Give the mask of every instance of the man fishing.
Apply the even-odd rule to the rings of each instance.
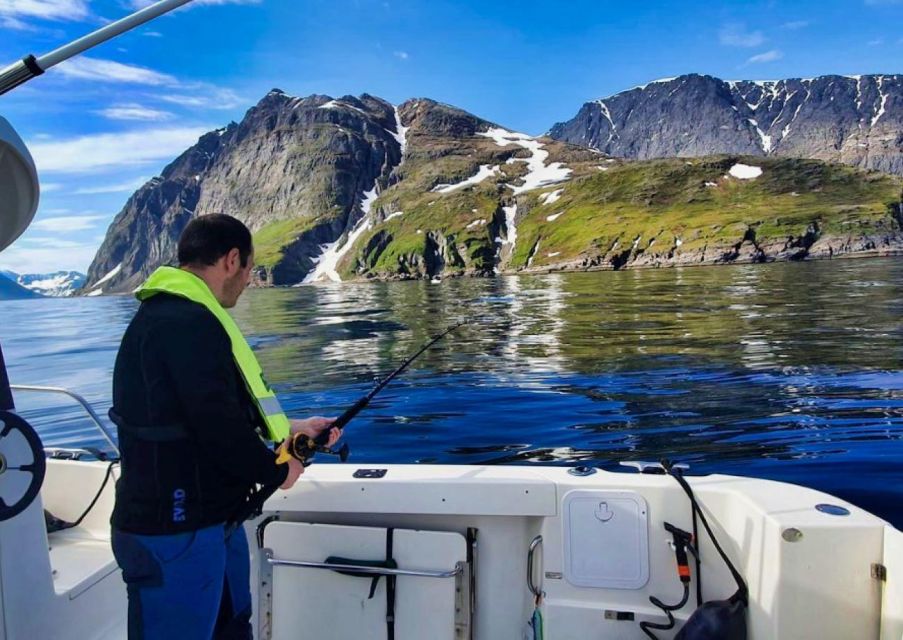
[[[251,233],[239,220],[222,214],[197,217],[187,225],[178,243],[179,268],[161,267],[135,292],[141,306],[124,334],[114,369],[112,419],[118,426],[122,467],[111,524],[113,549],[127,585],[129,638],[166,639],[252,638],[248,542],[243,527],[229,525],[246,506],[249,493],[257,485],[291,489],[305,468],[294,456],[280,462],[261,437],[277,443],[298,432],[315,439],[332,426],[332,419],[288,420],[265,380],[254,354],[226,310],[234,306],[249,282],[254,263]],[[340,438],[340,429],[330,429],[328,447]]]

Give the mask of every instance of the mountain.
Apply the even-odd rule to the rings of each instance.
[[[10,274],[14,276],[17,274],[3,270],[0,274],[0,301],[5,300],[9,300],[33,298],[39,298],[41,295],[18,284],[15,280],[10,277]]]
[[[818,159],[903,175],[903,75],[824,76],[819,78],[770,81],[724,81],[711,76],[694,74],[661,80],[583,105],[574,119],[554,125],[548,135],[558,140],[588,146],[614,156],[633,159],[706,156],[716,154],[737,154]]]
[[[454,107],[426,99],[412,99],[396,107],[372,95],[295,98],[275,89],[248,111],[242,122],[208,134],[134,194],[116,217],[88,272],[87,295],[133,290],[157,265],[174,262],[178,235],[191,217],[221,211],[243,220],[254,233],[257,284],[289,285],[318,279],[415,278],[568,268],[577,269],[803,258],[858,252],[890,252],[902,248],[900,203],[903,179],[812,160],[727,155],[696,160],[626,162],[582,146],[513,132]]]
[[[42,295],[56,297],[64,297],[71,296],[84,285],[86,276],[76,271],[59,271],[54,273],[44,274],[12,274],[13,278],[22,286]]]
[[[401,147],[396,137],[396,110],[387,102],[366,95],[335,100],[323,95],[295,99],[275,89],[247,113],[242,122],[203,136],[198,143],[164,169],[162,174],[139,189],[115,218],[88,272],[87,290],[108,292],[134,289],[157,265],[174,262],[179,234],[192,217],[217,212],[228,213],[244,221],[255,234],[262,280],[277,284],[299,282],[309,270],[320,244],[332,242],[345,230],[351,217],[361,215],[361,194],[372,189],[378,178],[384,185],[401,159]]]

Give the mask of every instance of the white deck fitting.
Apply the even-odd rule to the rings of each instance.
[[[664,520],[690,531],[690,504],[674,480],[665,476],[601,472],[578,478],[557,467],[388,465],[383,479],[354,479],[358,464],[313,465],[290,492],[280,492],[267,503],[264,517],[280,517],[266,528],[265,541],[281,554],[305,557],[309,543],[296,544],[295,522],[351,527],[404,529],[432,533],[412,535],[412,553],[431,560],[423,569],[445,569],[446,560],[461,558],[459,542],[469,528],[477,529],[475,573],[476,595],[475,640],[519,640],[534,603],[526,585],[527,551],[536,536],[543,536],[536,558],[545,598],[543,606],[547,640],[600,637],[646,640],[637,623],[641,620],[664,621],[664,615],[649,603],[649,596],[676,603],[682,593]],[[862,510],[823,493],[787,484],[724,476],[689,477],[721,544],[746,578],[750,589],[749,640],[858,639],[900,640],[903,635],[903,534]],[[3,604],[0,640],[124,638],[127,597],[118,570],[110,570],[107,524],[112,503],[112,482],[82,528],[50,536],[50,553],[39,500],[12,521],[0,523],[0,598]],[[577,528],[585,527],[587,512],[599,532],[608,510],[601,508],[569,515],[567,495],[607,496],[610,511],[617,495],[640,496],[647,512],[648,578],[642,585],[575,586],[566,578],[568,518],[578,517]],[[342,576],[351,585],[331,609],[325,600],[308,609],[311,585],[330,585],[337,576],[322,570],[303,578],[300,568],[276,571],[273,628],[278,634],[257,637],[289,638],[279,630],[293,627],[296,616],[310,615],[323,621],[343,619],[353,599],[360,611],[363,579]],[[49,460],[42,500],[59,518],[77,518],[101,484],[106,464]],[[706,535],[702,534],[704,599],[723,599],[737,588]],[[267,591],[269,565],[255,543],[256,523],[248,523],[256,613],[267,609],[257,596]],[[630,545],[588,546],[587,566],[614,566]],[[351,555],[355,542],[320,534],[314,555]],[[447,618],[430,604],[411,606],[422,592],[402,594],[399,578],[399,612],[420,611],[424,620]],[[380,533],[359,543],[364,556],[384,557]],[[821,502],[849,508],[848,517],[831,516],[814,509]],[[458,540],[442,560],[429,540]],[[633,611],[636,621],[606,620],[605,611]],[[360,637],[383,637],[385,623],[360,630]],[[888,567],[885,584],[871,577],[872,564]],[[386,601],[378,596],[363,608],[374,615]],[[675,617],[685,621],[696,605],[694,597]],[[783,535],[790,528],[803,533],[797,542],[788,542]],[[444,622],[431,637],[451,632]],[[429,598],[447,608],[447,597]]]

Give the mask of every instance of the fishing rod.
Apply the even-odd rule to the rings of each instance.
[[[335,428],[342,429],[367,406],[376,395],[381,391],[395,378],[403,372],[423,353],[450,333],[469,322],[465,320],[452,326],[433,338],[407,359],[395,370],[383,379],[367,394],[358,400],[338,417],[332,424],[317,436],[313,437],[300,433],[293,434],[280,446],[276,463],[285,463],[294,458],[298,460],[306,467],[310,465],[317,452],[338,456],[342,462],[346,461],[350,452],[347,442],[337,451],[328,447],[331,430]],[[236,514],[230,524],[233,529],[246,520],[261,513],[264,502],[280,487],[276,485],[265,485],[251,495]]]
[[[381,391],[396,377],[406,370],[410,364],[431,347],[450,333],[469,321],[461,321],[447,329],[432,339],[402,363],[398,368],[383,379],[366,395],[361,398],[345,411],[326,429],[314,438],[302,433],[294,434],[287,439],[280,448],[277,463],[286,462],[293,457],[302,462],[303,466],[310,466],[314,455],[319,452],[338,456],[343,463],[347,460],[349,453],[347,442],[337,451],[331,449],[327,446],[332,428],[342,429],[367,406],[376,395]]]

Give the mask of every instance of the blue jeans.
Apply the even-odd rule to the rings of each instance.
[[[170,535],[136,535],[112,529],[113,552],[122,571],[128,594],[128,640],[172,640],[249,639],[253,637],[250,622],[251,608],[249,547],[243,527],[239,527],[227,538],[223,524],[185,533]]]

